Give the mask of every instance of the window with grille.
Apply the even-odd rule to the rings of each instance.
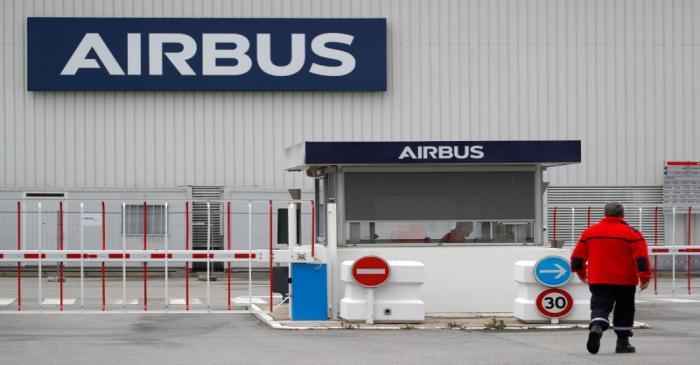
[[[124,226],[126,235],[140,235],[144,234],[144,204],[135,204],[133,205],[126,205],[126,209],[124,215],[125,222]],[[165,223],[165,206],[160,204],[149,205],[147,207],[146,222],[147,230],[147,234],[152,235],[164,235],[166,230]]]

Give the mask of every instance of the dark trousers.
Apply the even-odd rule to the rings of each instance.
[[[591,311],[591,322],[589,327],[598,324],[604,332],[610,325],[609,318],[610,312],[613,312],[613,324],[615,332],[618,337],[631,337],[633,325],[635,309],[635,296],[636,286],[632,285],[619,285],[593,284],[588,287],[592,294],[590,303]]]

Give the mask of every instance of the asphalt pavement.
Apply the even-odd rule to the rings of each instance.
[[[502,364],[665,364],[696,364],[700,357],[700,299],[696,297],[689,302],[650,299],[638,304],[638,320],[649,323],[654,328],[638,330],[632,340],[639,352],[635,354],[614,354],[615,335],[606,331],[599,355],[590,355],[585,351],[586,330],[530,330],[513,332],[490,330],[471,331],[455,330],[397,330],[389,331],[333,330],[295,331],[272,330],[250,314],[154,314],[128,313],[82,314],[78,313],[0,314],[0,364],[270,364],[276,362],[288,364]]]

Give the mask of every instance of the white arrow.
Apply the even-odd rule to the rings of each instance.
[[[567,271],[567,270],[562,267],[562,266],[558,264],[554,264],[554,266],[558,268],[556,269],[541,269],[540,272],[545,274],[558,273],[558,275],[554,279],[558,279],[564,275]]]

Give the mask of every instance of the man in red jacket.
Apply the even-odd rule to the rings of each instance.
[[[624,208],[621,203],[612,202],[605,205],[605,217],[598,223],[583,232],[571,256],[571,266],[582,281],[588,283],[591,294],[591,318],[587,348],[590,353],[595,354],[599,352],[601,335],[609,326],[609,313],[613,311],[613,324],[617,339],[616,353],[633,353],[635,349],[629,342],[632,332],[635,308],[635,286],[640,283],[640,290],[647,289],[650,278],[650,268],[646,242],[641,232],[629,226],[624,219]]]

